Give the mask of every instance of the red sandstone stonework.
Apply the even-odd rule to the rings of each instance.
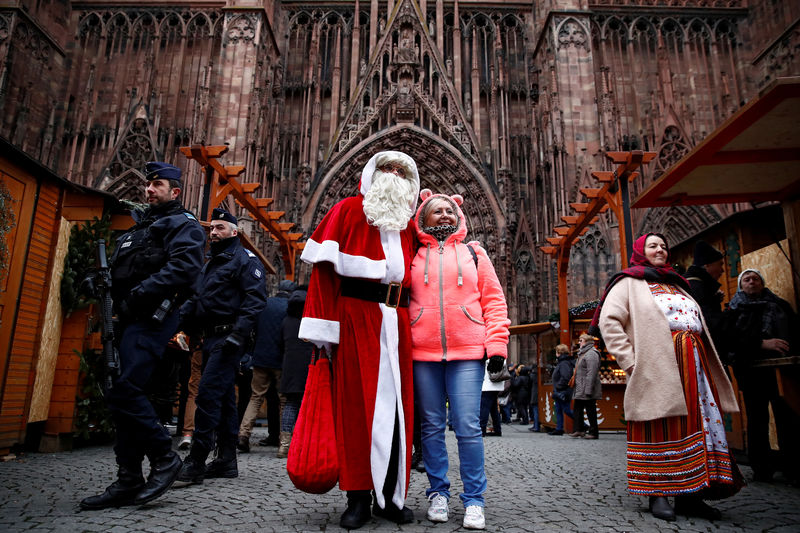
[[[465,195],[464,209],[474,237],[486,246],[506,287],[514,324],[544,319],[557,305],[554,265],[536,249],[580,197],[579,187],[592,186],[591,170],[608,170],[603,151],[642,149],[659,152],[657,159],[632,186],[635,195],[777,76],[800,75],[798,2],[729,0],[631,0],[457,1],[364,0],[347,3],[309,0],[228,1],[225,7],[201,2],[112,2],[106,1],[28,2],[0,9],[0,134],[69,180],[141,200],[143,162],[158,158],[181,166],[187,174],[184,201],[193,210],[201,205],[202,179],[197,166],[180,155],[178,147],[195,143],[230,144],[224,163],[248,167],[241,181],[261,183],[260,195],[274,197],[273,206],[308,234],[330,206],[355,190],[358,171],[373,152],[386,148],[404,150],[416,158],[424,188]],[[613,219],[604,218],[573,248],[571,304],[598,297],[598,287],[618,266]],[[634,232],[657,228],[680,241],[729,215],[737,206],[635,211]],[[245,228],[277,266],[277,247],[245,219]]]

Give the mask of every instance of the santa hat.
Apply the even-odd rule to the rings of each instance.
[[[402,152],[396,151],[383,151],[375,154],[368,162],[362,172],[360,186],[360,193],[365,196],[372,184],[372,179],[376,169],[388,163],[395,163],[403,166],[406,171],[406,179],[411,179],[416,185],[418,191],[420,182],[418,170],[415,161],[408,155]],[[416,204],[411,208],[416,209]]]

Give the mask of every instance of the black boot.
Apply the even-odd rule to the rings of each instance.
[[[673,521],[676,519],[674,510],[665,496],[651,496],[649,499],[649,508],[653,516],[660,519],[668,521]]]
[[[700,498],[690,495],[685,496],[676,496],[675,501],[675,512],[686,516],[690,516],[702,518],[712,521],[721,519],[721,512],[717,509],[708,505]]]
[[[412,454],[411,468],[419,472],[425,473],[424,463],[421,449],[415,448]]]
[[[269,435],[269,436],[258,441],[258,446],[279,446],[280,442],[278,436],[274,435]]]
[[[179,488],[188,486],[194,484],[202,484],[205,476],[206,470],[205,462],[208,452],[193,444],[190,453],[184,462],[182,467],[179,472],[175,481],[175,487]]]
[[[385,506],[382,510],[379,506],[376,497],[372,511],[374,515],[379,516],[398,524],[404,524],[413,522],[414,518],[414,515],[412,510],[406,506],[402,509],[398,508],[396,504],[391,501],[391,495],[385,495]]]
[[[157,498],[167,491],[175,480],[182,467],[182,462],[178,454],[171,450],[160,456],[154,458],[150,457],[151,469],[147,481],[143,489],[139,493],[134,500],[135,504],[140,505],[144,504]]]
[[[80,507],[85,510],[97,510],[112,507],[117,507],[134,505],[134,499],[146,484],[142,472],[141,465],[134,467],[119,466],[117,480],[107,487],[103,493],[98,495],[87,497],[80,502]]]
[[[238,468],[235,444],[231,442],[220,445],[217,452],[217,457],[210,463],[206,467],[205,478],[238,478]]]
[[[357,529],[361,527],[369,521],[371,517],[370,506],[372,499],[370,491],[347,491],[347,497],[348,503],[345,512],[341,515],[340,526],[345,529]]]

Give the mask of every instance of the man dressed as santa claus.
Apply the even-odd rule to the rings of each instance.
[[[299,337],[310,341],[330,353],[333,372],[333,402],[338,458],[340,463],[339,488],[347,492],[347,507],[339,524],[348,530],[360,527],[370,520],[373,489],[375,501],[372,512],[400,524],[413,521],[413,512],[404,505],[408,486],[413,424],[413,396],[410,325],[408,317],[410,264],[416,250],[413,224],[408,224],[415,211],[419,190],[419,177],[415,161],[403,152],[385,151],[374,155],[363,169],[358,195],[344,199],[329,211],[306,244],[301,259],[313,266]]]

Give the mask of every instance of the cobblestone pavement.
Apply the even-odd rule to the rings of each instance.
[[[0,532],[54,531],[169,532],[273,531],[282,532],[339,531],[338,521],[344,506],[344,494],[336,489],[325,495],[307,495],[294,489],[285,473],[285,460],[274,458],[276,448],[253,446],[251,453],[239,457],[240,477],[236,479],[214,479],[197,486],[171,490],[147,506],[93,511],[79,511],[79,499],[99,492],[112,481],[115,468],[111,447],[90,447],[66,453],[21,455],[0,464]],[[624,434],[604,434],[596,441],[529,433],[525,426],[507,425],[502,438],[486,438],[486,464],[489,486],[486,496],[487,531],[523,532],[742,531],[800,532],[800,490],[780,481],[768,484],[752,482],[734,497],[714,504],[723,512],[723,520],[715,522],[680,517],[673,524],[657,520],[648,514],[645,498],[631,496],[626,492]],[[463,508],[456,496],[460,491],[454,434],[448,432],[453,496],[450,503],[451,521],[435,525],[425,520],[427,477],[412,471],[408,505],[416,512],[417,521],[400,527],[375,517],[361,531],[432,531],[441,533],[462,530]],[[265,429],[255,429],[253,443],[263,437]],[[750,468],[742,467],[747,480],[752,476]]]

